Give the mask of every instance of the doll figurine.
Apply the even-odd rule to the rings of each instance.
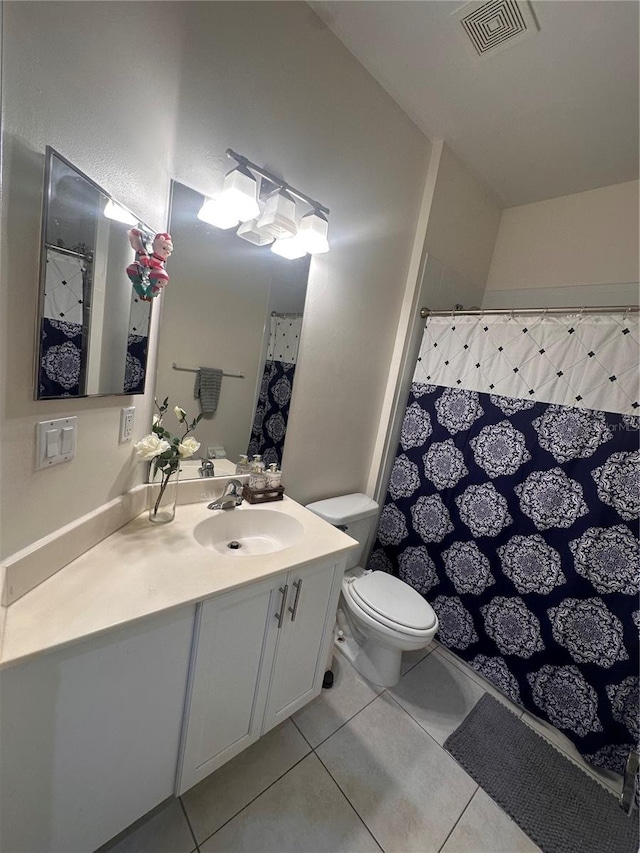
[[[150,247],[148,243],[149,236],[135,227],[128,232],[130,243],[135,252],[135,259],[127,268],[127,274],[131,281],[135,291],[143,301],[151,301],[169,281],[169,277],[165,269],[165,263],[173,251],[173,245],[170,235],[165,232],[157,233],[153,239]]]

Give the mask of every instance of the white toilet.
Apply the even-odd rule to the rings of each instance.
[[[356,493],[315,502],[307,505],[308,509],[357,540],[361,547],[350,556],[342,586],[336,634],[336,646],[362,676],[376,685],[390,688],[400,680],[402,652],[425,648],[438,630],[438,619],[432,608],[417,591],[395,576],[379,571],[366,571],[358,565],[373,529],[379,505],[364,494]]]

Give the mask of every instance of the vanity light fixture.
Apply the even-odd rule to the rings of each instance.
[[[239,224],[239,219],[228,211],[224,206],[220,204],[219,199],[205,198],[204,202],[197,215],[198,219],[206,223],[221,229],[226,230],[235,227]]]
[[[296,208],[294,198],[284,189],[279,189],[270,195],[267,201],[264,212],[256,224],[257,229],[263,233],[276,239],[283,239],[295,236],[297,229],[295,218],[295,212]]]
[[[110,199],[109,199],[103,211],[105,216],[110,219],[134,227],[139,225],[138,219],[132,214],[124,208]]]
[[[220,228],[228,229],[238,226],[237,236],[257,246],[271,245],[272,252],[289,259],[301,258],[306,254],[316,254],[330,250],[327,240],[329,209],[270,172],[230,149],[225,153],[239,164],[226,175],[222,192],[214,199],[205,199],[197,218]],[[302,218],[298,235],[297,219],[302,213]],[[303,203],[302,211],[296,210],[298,201]]]
[[[252,220],[260,215],[260,210],[257,199],[258,187],[256,180],[246,166],[240,164],[227,174],[224,180],[223,189],[217,200],[223,209],[242,223]]]
[[[310,255],[325,253],[329,251],[329,246],[327,238],[328,230],[328,220],[319,210],[316,210],[304,216],[301,221],[296,238]]]

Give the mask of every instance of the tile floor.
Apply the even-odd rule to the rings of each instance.
[[[484,692],[490,692],[598,780],[618,794],[619,778],[594,774],[562,734],[518,708],[446,649],[435,643],[427,650],[405,655],[402,679],[396,687],[383,691],[364,682],[341,656],[335,655],[333,687],[187,793],[162,805],[102,848],[98,853],[236,853],[294,853],[369,853],[533,853],[540,850],[441,747],[449,734],[454,731]]]

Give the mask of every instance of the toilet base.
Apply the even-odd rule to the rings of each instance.
[[[360,646],[352,636],[345,634],[335,643],[335,647],[367,681],[381,687],[391,687],[399,682],[401,674],[402,651],[398,649],[389,649],[366,641]]]

